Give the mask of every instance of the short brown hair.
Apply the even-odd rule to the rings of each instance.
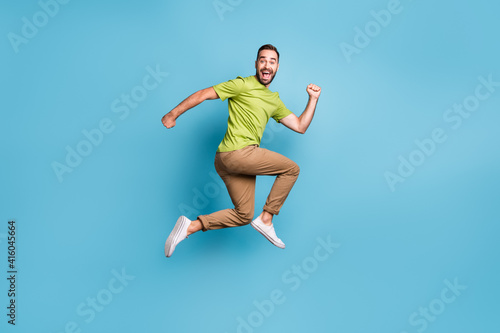
[[[258,60],[260,52],[263,50],[271,50],[276,52],[278,57],[277,61],[279,62],[279,53],[276,47],[270,44],[265,44],[260,47],[257,54],[257,60]]]

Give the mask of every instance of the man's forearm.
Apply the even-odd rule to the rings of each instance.
[[[174,127],[176,124],[176,119],[182,114],[188,110],[196,106],[202,102],[206,100],[216,99],[219,97],[213,87],[210,87],[205,89],[195,92],[184,100],[178,105],[165,115],[163,116],[162,121],[165,127],[170,128]]]
[[[201,90],[196,92],[189,96],[173,109],[169,112],[176,118],[177,118],[182,114],[188,110],[198,105],[205,100],[203,97],[203,91]]]
[[[315,111],[318,99],[318,98],[313,97],[309,97],[309,99],[306,107],[304,111],[299,117],[299,132],[301,133],[305,133],[311,122],[313,118]]]

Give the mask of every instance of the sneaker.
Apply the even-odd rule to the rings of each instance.
[[[284,249],[285,245],[277,236],[274,229],[274,226],[272,225],[269,226],[264,224],[260,218],[260,216],[253,221],[251,223],[252,227],[255,229],[268,239],[271,243],[280,248]]]
[[[170,257],[174,251],[177,245],[183,240],[187,238],[187,230],[191,222],[188,218],[184,216],[180,216],[177,221],[172,231],[166,241],[165,246],[165,253],[166,257]]]

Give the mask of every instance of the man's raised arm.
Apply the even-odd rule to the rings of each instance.
[[[309,84],[306,89],[306,90],[309,95],[309,99],[306,107],[303,113],[298,117],[293,113],[281,119],[280,122],[287,127],[299,133],[304,134],[309,126],[313,118],[315,111],[316,106],[322,89],[318,86],[313,84]]]
[[[196,106],[206,100],[211,100],[219,98],[213,87],[208,87],[210,88],[203,89],[196,92],[191,95],[184,100],[167,114],[163,116],[162,121],[163,125],[167,128],[173,128],[176,124],[176,119],[182,114],[188,110]]]

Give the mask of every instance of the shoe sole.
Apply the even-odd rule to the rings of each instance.
[[[251,226],[260,233],[268,240],[274,245],[279,248],[284,249],[285,247],[284,243],[283,245],[282,245],[276,242],[264,231],[256,224],[255,225],[252,221],[251,223]]]
[[[182,216],[180,217],[179,217],[174,227],[174,228],[167,239],[165,245],[165,253],[166,257],[170,257],[172,255],[175,248],[171,250],[172,246],[176,243],[177,239],[179,236],[182,229],[183,225],[187,219],[186,217]]]

